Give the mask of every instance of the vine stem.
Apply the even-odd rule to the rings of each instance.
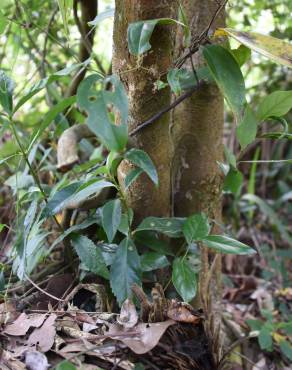
[[[13,134],[20,149],[22,155],[32,175],[35,182],[41,193],[46,204],[48,203],[48,200],[40,181],[40,180],[37,174],[33,168],[29,160],[26,152],[22,144],[14,124],[13,120],[10,117],[10,126],[11,124]],[[60,231],[64,231],[61,225],[57,219],[55,215],[54,214],[53,218]]]

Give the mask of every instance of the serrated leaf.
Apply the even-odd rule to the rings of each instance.
[[[177,238],[183,236],[182,229],[184,221],[185,223],[185,218],[166,218],[150,217],[146,217],[137,228],[135,231],[136,232],[147,230],[150,230],[162,233],[170,237]]]
[[[273,347],[273,341],[272,337],[271,332],[269,329],[264,326],[263,326],[259,333],[258,340],[260,346],[262,350],[266,350],[271,351]]]
[[[93,74],[81,82],[77,91],[77,101],[80,108],[86,111],[88,115],[87,124],[91,130],[108,149],[113,151],[120,152],[125,148],[128,137],[127,118],[128,120],[128,101],[126,91],[117,76],[113,75],[103,79],[97,74]],[[120,124],[115,125],[108,109],[109,105],[119,112]],[[109,83],[113,89],[112,91],[106,90],[106,87]],[[96,85],[97,83],[101,84],[101,88],[96,91]]]
[[[248,255],[257,253],[256,252],[256,250],[243,243],[229,237],[221,235],[210,235],[205,238],[202,240],[204,246],[214,249],[219,252],[221,252],[227,254]]]
[[[150,39],[154,29],[157,24],[164,25],[173,25],[178,24],[185,27],[184,24],[173,19],[167,18],[159,18],[155,19],[130,23],[128,27],[128,45],[130,53],[137,56],[142,54],[146,52],[151,49]]]
[[[121,203],[120,199],[116,199],[108,202],[104,205],[102,209],[101,214],[102,225],[107,235],[108,240],[111,244],[115,236],[121,221],[122,210],[121,207]]]
[[[145,252],[141,257],[141,270],[144,271],[152,271],[154,270],[163,268],[169,265],[169,262],[165,255],[155,252]]]
[[[230,167],[229,171],[224,180],[223,190],[225,191],[229,191],[236,195],[239,191],[242,185],[243,181],[243,174],[239,171],[238,170],[233,168],[234,167]]]
[[[273,116],[280,117],[288,113],[292,108],[292,91],[274,91],[263,99],[259,104],[257,112],[257,117],[260,122],[268,118]]]
[[[141,174],[144,172],[141,168],[137,167],[138,168],[135,168],[128,173],[125,179],[125,191],[140,175]]]
[[[173,263],[172,277],[172,281],[175,288],[185,302],[189,302],[196,296],[197,290],[197,275],[189,263],[185,258],[176,258]]]
[[[242,150],[248,145],[254,141],[256,137],[257,131],[257,121],[256,117],[253,112],[249,106],[246,106],[246,107],[243,119],[240,123],[236,129],[236,135],[239,142]]]
[[[292,361],[292,347],[291,342],[290,344],[287,340],[284,340],[280,341],[280,348],[283,354],[291,361]]]
[[[77,235],[77,234],[72,237],[72,244],[82,263],[88,270],[109,280],[109,272],[107,268],[101,251],[99,247],[93,243],[90,239],[85,236]]]
[[[141,169],[147,174],[154,183],[156,185],[158,185],[158,175],[155,167],[151,159],[147,153],[142,150],[133,148],[134,149],[131,149],[127,152],[126,153],[124,157]]]
[[[141,285],[141,273],[140,258],[136,250],[136,248],[132,240],[126,237],[121,243],[118,248],[113,262],[111,266],[110,275],[110,282],[111,288],[118,301],[120,305],[128,298],[132,297],[132,293],[131,289],[134,283],[135,284]]]
[[[0,103],[7,114],[10,115],[12,114],[13,106],[13,102],[12,97],[14,88],[14,84],[13,80],[8,77],[5,73],[4,71],[0,70]]]
[[[292,69],[292,46],[289,42],[270,36],[252,32],[243,32],[228,28],[223,28],[225,29],[220,29],[227,35],[232,37],[242,44],[268,58],[278,63],[286,66]]]
[[[239,66],[237,62],[231,53],[223,47],[218,45],[208,45],[203,48],[203,55],[216,82],[231,109],[234,113],[238,121],[240,121],[246,100],[245,95],[245,84],[243,76]]]
[[[183,233],[185,237],[188,244],[191,244],[192,242],[201,240],[206,237],[209,233],[210,231],[210,227],[207,216],[205,214],[201,213],[202,214],[195,214],[187,218],[187,219],[183,225]]]

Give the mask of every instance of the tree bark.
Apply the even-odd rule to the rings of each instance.
[[[208,84],[204,86],[176,108],[173,114],[172,133],[173,150],[172,175],[173,207],[173,215],[178,216],[188,216],[194,213],[202,212],[206,213],[210,220],[215,220],[220,223],[221,217],[221,202],[222,176],[217,162],[222,161],[223,151],[223,142],[224,104],[222,96],[216,86]],[[218,7],[218,3],[213,0],[182,0],[181,3],[188,19],[192,33],[192,37],[199,36],[209,24],[212,17]],[[201,258],[202,264],[200,280],[201,296],[206,303],[210,298],[207,292],[206,282],[209,276],[209,259],[213,259],[214,253],[208,253],[207,248],[201,247]],[[216,281],[215,300],[221,299],[220,282],[221,261],[219,255],[216,259],[215,272],[216,276],[211,285]],[[221,12],[211,27],[211,31],[224,26],[224,12]],[[196,69],[202,64],[202,57],[199,51],[193,57],[193,63]],[[178,33],[177,38],[176,52],[181,54],[182,46],[182,35]],[[191,61],[187,61],[184,67],[192,69]],[[213,233],[219,228],[214,224]],[[205,303],[201,301],[199,305]]]
[[[177,2],[162,0],[116,0],[116,8],[114,26],[114,43],[113,72],[119,75],[127,90],[129,101],[129,131],[131,131],[148,118],[170,104],[171,94],[168,88],[156,92],[153,85],[171,66],[175,35],[173,26],[156,26],[150,41],[152,46],[151,51],[142,56],[139,60],[129,54],[127,42],[127,30],[129,23],[143,20],[167,17],[176,19],[177,13]],[[145,174],[141,175],[128,190],[126,195],[128,204],[134,211],[136,224],[147,216],[168,216],[170,212],[170,169],[171,155],[169,137],[169,131],[170,113],[163,116],[152,125],[138,132],[133,138],[133,146],[142,149],[147,152],[155,164],[159,178],[159,185],[157,189]],[[122,185],[125,177],[133,167],[128,161],[122,161],[119,170],[119,180]]]

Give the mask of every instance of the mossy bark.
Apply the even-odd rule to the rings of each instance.
[[[173,202],[173,215],[178,216],[186,216],[199,212],[203,212],[207,214],[210,220],[221,221],[221,203],[222,175],[218,166],[218,162],[222,161],[223,151],[222,137],[223,139],[224,105],[223,98],[216,86],[208,84],[204,86],[176,108],[173,114],[172,133],[173,151],[172,180]],[[211,0],[182,0],[181,2],[191,27],[192,37],[198,36],[205,30],[218,6],[218,2]],[[215,255],[202,246],[201,251],[202,264],[200,280],[200,290],[201,301],[198,305],[205,304],[210,301],[205,282],[209,280],[209,264]],[[221,259],[217,257],[215,271],[216,276],[211,285],[215,285],[215,289],[210,289],[216,292],[215,298],[218,302],[221,297],[220,284]],[[211,32],[218,27],[224,27],[224,11],[216,19],[211,28]],[[196,69],[202,64],[202,57],[200,52],[193,56],[193,63]],[[182,47],[182,35],[178,33],[177,38],[176,52],[180,54]],[[185,67],[192,69],[191,61],[187,61]],[[214,223],[213,232],[218,232],[218,227]]]
[[[155,82],[162,77],[171,65],[175,35],[173,26],[162,25],[156,27],[150,40],[152,48],[147,54],[138,58],[129,54],[127,39],[127,30],[129,23],[142,20],[167,17],[176,19],[177,13],[177,1],[155,0],[116,0],[116,5],[114,27],[114,43],[113,72],[119,75],[127,90],[129,101],[129,131],[133,130],[144,121],[171,103],[171,94],[168,88],[159,91],[155,91]],[[144,174],[139,177],[126,193],[128,205],[134,210],[136,223],[140,221],[147,216],[168,216],[170,211],[170,175],[171,155],[169,137],[169,130],[170,114],[166,114],[152,125],[138,132],[132,139],[132,145],[147,152],[153,161],[157,169],[159,178],[159,188],[155,187],[148,177]],[[122,186],[126,176],[132,168],[131,164],[127,161],[123,161],[119,168],[119,181]]]

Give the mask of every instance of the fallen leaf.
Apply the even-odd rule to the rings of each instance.
[[[200,322],[201,321],[201,317],[196,315],[192,313],[188,307],[180,303],[173,300],[170,305],[167,311],[167,317],[177,322],[181,322],[188,323],[196,324]]]
[[[138,320],[138,314],[136,310],[136,308],[132,301],[128,299],[126,299],[122,305],[121,309],[120,314],[117,318],[117,322],[121,325],[126,328],[131,328],[135,326],[137,324]]]
[[[49,364],[45,355],[37,351],[27,351],[25,354],[25,363],[28,370],[46,370],[49,368]]]
[[[135,328],[130,331],[124,328],[117,324],[109,324],[109,328],[108,335],[113,339],[119,340],[128,346],[131,350],[137,354],[143,354],[148,352],[154,348],[158,343],[160,339],[170,325],[176,324],[174,320],[168,320],[164,322],[152,323],[147,324],[143,323],[138,324]],[[130,336],[126,337],[127,332]]]
[[[9,370],[13,369],[14,370],[26,370],[26,368],[24,364],[17,359],[12,356],[12,354],[7,351],[3,350],[0,350],[0,365],[1,370],[3,365],[3,370],[9,369]]]
[[[5,301],[5,302],[0,304],[0,325],[5,324],[5,325],[17,319],[17,317],[21,314],[16,310],[16,306],[15,302],[9,301]]]
[[[51,314],[46,320],[40,328],[34,330],[31,334],[28,339],[28,344],[32,346],[37,346],[38,349],[42,352],[46,352],[51,349],[54,343],[55,333],[56,335],[55,321],[57,317],[57,315],[53,314]]]
[[[46,317],[46,314],[33,314],[28,317],[25,313],[22,313],[12,324],[8,324],[5,329],[3,333],[14,336],[22,336],[26,334],[30,327],[35,327],[37,328],[41,326],[44,321]]]

